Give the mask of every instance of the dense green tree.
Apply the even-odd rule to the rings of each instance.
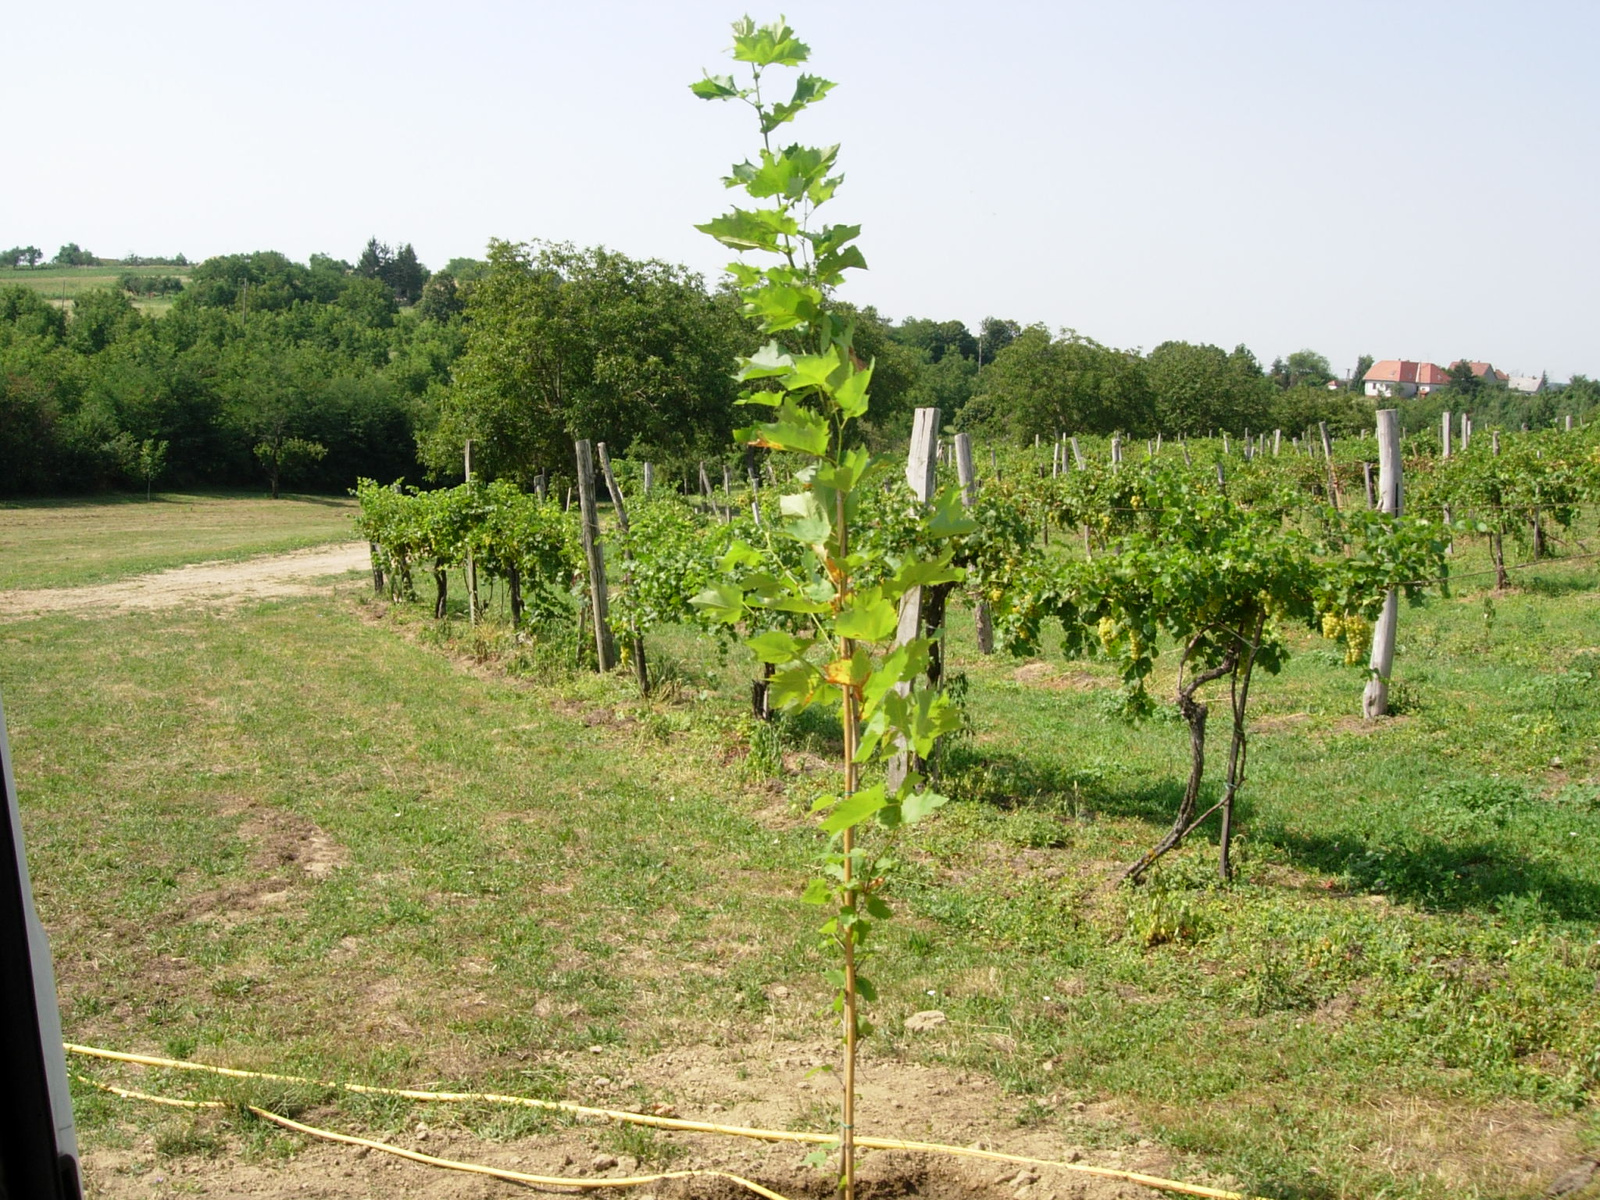
[[[1464,404],[1469,404],[1477,399],[1484,386],[1484,380],[1474,373],[1469,362],[1465,359],[1460,359],[1445,371],[1449,381],[1447,386],[1451,394]]]
[[[1327,357],[1308,349],[1303,349],[1290,354],[1287,359],[1275,359],[1268,373],[1273,383],[1281,389],[1303,386],[1324,386],[1334,378]]]
[[[924,353],[928,362],[941,363],[948,352],[963,358],[976,360],[979,342],[960,320],[939,321],[923,318],[906,318],[892,329],[895,339]]]
[[[279,311],[313,299],[310,271],[274,250],[209,258],[194,268],[189,284],[176,303],[205,307],[236,308],[241,311],[255,313]]]
[[[96,288],[84,291],[74,298],[68,332],[68,345],[80,354],[91,355],[99,353],[113,343],[139,327],[141,316],[123,290]]]
[[[1061,433],[1145,433],[1153,425],[1154,407],[1144,362],[1138,354],[1106,347],[1069,329],[1056,338],[1043,325],[1033,325],[1022,331],[1000,351],[993,363],[985,367],[978,389],[986,397],[990,428],[1026,442],[1036,435],[1052,438]]]
[[[1169,434],[1205,435],[1216,429],[1238,434],[1245,429],[1262,430],[1269,420],[1273,387],[1248,349],[1241,345],[1230,354],[1215,345],[1170,341],[1157,346],[1148,356],[1148,377],[1153,391],[1157,428]]]
[[[698,450],[720,454],[732,433],[736,388],[730,372],[736,353],[753,349],[752,336],[731,293],[707,294],[699,276],[659,261],[635,261],[606,249],[494,242],[490,250],[490,269],[466,302],[467,341],[449,390],[442,396],[437,424],[422,440],[423,458],[439,474],[457,471],[464,439],[476,439],[476,461],[491,473],[527,480],[540,470],[569,466],[575,437],[605,440],[617,455],[636,448],[667,458]]]
[[[456,279],[449,271],[441,271],[432,275],[423,287],[417,306],[419,319],[445,324],[463,311],[464,301]]]
[[[65,313],[42,296],[34,289],[20,284],[0,288],[0,323],[18,336],[47,338],[59,342],[65,339],[67,326]]]
[[[82,249],[75,243],[68,243],[59,249],[53,261],[56,266],[93,266],[98,264],[99,259],[89,251]]]
[[[980,364],[985,365],[994,361],[1000,352],[1021,334],[1022,328],[1018,321],[988,316],[981,323],[978,338],[978,356]]]

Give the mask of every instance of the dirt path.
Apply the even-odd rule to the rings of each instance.
[[[369,550],[365,542],[349,542],[231,562],[198,563],[106,584],[71,588],[0,591],[0,617],[16,617],[43,613],[66,612],[105,615],[126,611],[162,609],[198,603],[229,605],[266,598],[308,594],[325,588],[327,577],[369,568]]]

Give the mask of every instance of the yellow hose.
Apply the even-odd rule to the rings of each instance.
[[[711,1176],[727,1179],[744,1187],[767,1200],[787,1200],[782,1195],[737,1174],[713,1169],[672,1171],[654,1174],[612,1178],[562,1177],[536,1175],[436,1157],[390,1144],[308,1125],[247,1103],[243,1107],[257,1117],[311,1137],[376,1150],[428,1166],[487,1176],[506,1181],[533,1185],[596,1189],[631,1187],[671,1179]],[[229,1108],[229,1103],[217,1100],[198,1101],[161,1096],[108,1084],[82,1076],[73,1076],[85,1083],[124,1098],[183,1108]]]
[[[328,1081],[121,1052],[69,1043],[64,1048],[74,1054],[153,1067],[204,1072],[234,1078],[263,1080],[431,1102],[485,1102],[554,1111],[676,1131],[736,1136],[768,1141],[834,1145],[838,1138],[828,1134],[738,1127],[496,1093],[437,1092]],[[1071,1172],[1133,1183],[1158,1190],[1216,1200],[1262,1200],[1246,1194],[1117,1169],[944,1144],[858,1136],[854,1139],[857,1147],[975,1158]],[[378,1143],[369,1144],[411,1158],[414,1153]],[[608,1186],[594,1181],[578,1181],[574,1186]],[[261,1114],[282,1125],[289,1119]],[[749,1181],[728,1176],[750,1186]],[[338,1141],[348,1135],[332,1135]]]

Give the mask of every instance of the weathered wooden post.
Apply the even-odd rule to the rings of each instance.
[[[1080,470],[1084,469],[1085,460],[1078,443],[1076,436],[1070,436],[1069,441],[1076,467]]]
[[[1230,446],[1229,435],[1225,430],[1222,434],[1222,452],[1224,456],[1230,455],[1231,451]]]
[[[652,490],[654,481],[654,468],[651,462],[647,461],[643,464],[642,473],[642,478],[643,494],[648,497]]]
[[[1215,465],[1215,471],[1219,490],[1225,490],[1225,477],[1224,468],[1222,463],[1219,459]]]
[[[1162,448],[1163,441],[1162,432],[1158,430],[1155,440],[1154,446],[1156,455],[1159,456]]]
[[[1396,589],[1390,589],[1385,598],[1383,609],[1374,629],[1369,664],[1370,677],[1363,694],[1362,711],[1365,719],[1372,720],[1387,715],[1388,689],[1393,667],[1398,606]],[[1401,514],[1403,498],[1399,426],[1395,408],[1377,412],[1377,436],[1379,447],[1379,491],[1381,511],[1397,517]]]
[[[585,439],[575,442],[576,467],[582,541],[590,587],[591,611],[596,641],[597,669],[602,673],[609,672],[616,664],[616,653],[609,625],[608,600],[603,548],[600,533],[594,486],[594,461],[590,440]]]
[[[1186,437],[1180,434],[1180,446],[1182,450],[1185,466],[1192,466],[1192,460],[1187,445]]]
[[[933,496],[936,486],[936,467],[934,451],[941,411],[936,407],[918,407],[915,412],[905,477],[908,485],[919,502],[926,504]],[[923,621],[923,590],[920,586],[909,589],[901,598],[895,644],[902,645],[921,636]],[[913,768],[910,747],[902,746],[889,763],[886,782],[889,794],[895,793]],[[894,685],[898,695],[909,696],[911,689],[910,681]]]
[[[605,442],[599,442],[596,447],[604,479],[616,513],[618,526],[623,536],[624,587],[632,584],[632,552],[627,539],[630,528],[624,497],[615,477]],[[629,626],[631,647],[636,679],[642,695],[649,695],[649,682],[645,646],[634,619],[630,615]]]
[[[958,478],[961,486],[964,506],[970,507],[976,502],[978,489],[978,481],[973,462],[970,436],[965,433],[957,433],[954,444]],[[987,598],[979,595],[974,608],[975,635],[980,654],[992,654],[994,649],[992,618]]]
[[[1119,467],[1122,461],[1121,442],[1120,435],[1114,434],[1111,439],[1110,448],[1110,460],[1114,471]]]
[[[469,607],[469,624],[476,626],[479,615],[479,595],[475,559],[470,536],[467,543],[467,561],[466,566]],[[466,439],[464,447],[464,473],[466,483],[470,484],[473,479],[472,456],[472,439]]]
[[[1369,510],[1373,508],[1375,499],[1372,472],[1372,464],[1364,460],[1362,464],[1363,469],[1365,496],[1367,506]]]
[[[1564,431],[1569,433],[1572,431],[1573,423],[1573,417],[1571,413],[1564,416]]]
[[[1452,414],[1450,410],[1444,410],[1441,414],[1441,459],[1447,459],[1451,458],[1451,434]]]

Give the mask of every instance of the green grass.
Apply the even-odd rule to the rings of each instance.
[[[249,557],[351,539],[354,502],[346,497],[285,496],[278,500],[235,493],[157,493],[150,502],[141,495],[62,500],[21,500],[0,503],[0,590],[72,586],[102,582],[194,562]]]
[[[95,289],[117,290],[122,276],[128,273],[155,276],[171,275],[188,282],[190,267],[133,267],[112,266],[77,267],[42,266],[31,269],[0,267],[0,286],[22,284],[63,305],[85,291]],[[150,315],[160,315],[171,307],[173,296],[132,297],[135,307]]]
[[[513,643],[502,628],[433,627],[420,608],[391,613],[353,588],[343,599],[258,603],[231,616],[138,614],[86,621],[57,615],[0,625],[0,669],[39,904],[53,937],[68,1037],[315,1075],[397,1083],[429,1080],[582,1097],[560,1054],[600,1044],[637,1057],[663,1046],[767,1039],[771,984],[816,999],[774,1036],[808,1040],[827,1028],[811,912],[795,899],[817,843],[802,809],[828,778],[806,770],[837,748],[838,723],[817,712],[752,738],[743,710],[752,664],[681,630],[650,639],[667,694],[641,704],[624,678],[570,674],[570,630]],[[1600,1072],[1600,788],[1600,648],[1594,618],[1600,570],[1555,562],[1517,575],[1523,590],[1492,597],[1473,589],[1402,612],[1397,678],[1406,713],[1372,727],[1357,720],[1362,677],[1306,634],[1282,676],[1259,683],[1236,883],[1214,885],[1214,846],[1203,836],[1135,891],[1105,886],[1169,821],[1186,762],[1183,726],[1162,719],[1135,730],[1110,717],[1106,669],[1057,663],[1055,674],[975,655],[963,613],[952,617],[952,669],[965,673],[975,734],[951,747],[944,782],[956,799],[919,833],[877,963],[879,1052],[940,1060],[996,1076],[1015,1097],[1019,1119],[1078,1143],[1121,1144],[1117,1125],[1084,1126],[1071,1103],[1112,1101],[1180,1156],[1268,1197],[1536,1196],[1550,1179],[1526,1175],[1486,1129],[1509,1122],[1593,1141],[1592,1098]],[[82,1094],[80,1116],[89,1145],[124,1139],[128,1122],[201,1154],[212,1144],[157,1114]],[[338,1103],[343,1124],[390,1130],[406,1121],[405,1106],[291,1095],[281,1103]],[[283,859],[315,834],[330,868],[319,877]],[[952,1018],[938,1033],[907,1037],[903,1017],[933,1006]],[[763,775],[788,761],[776,806]],[[156,1077],[151,1091],[191,1089],[194,1081]],[[670,1086],[629,1101],[673,1101]]]

